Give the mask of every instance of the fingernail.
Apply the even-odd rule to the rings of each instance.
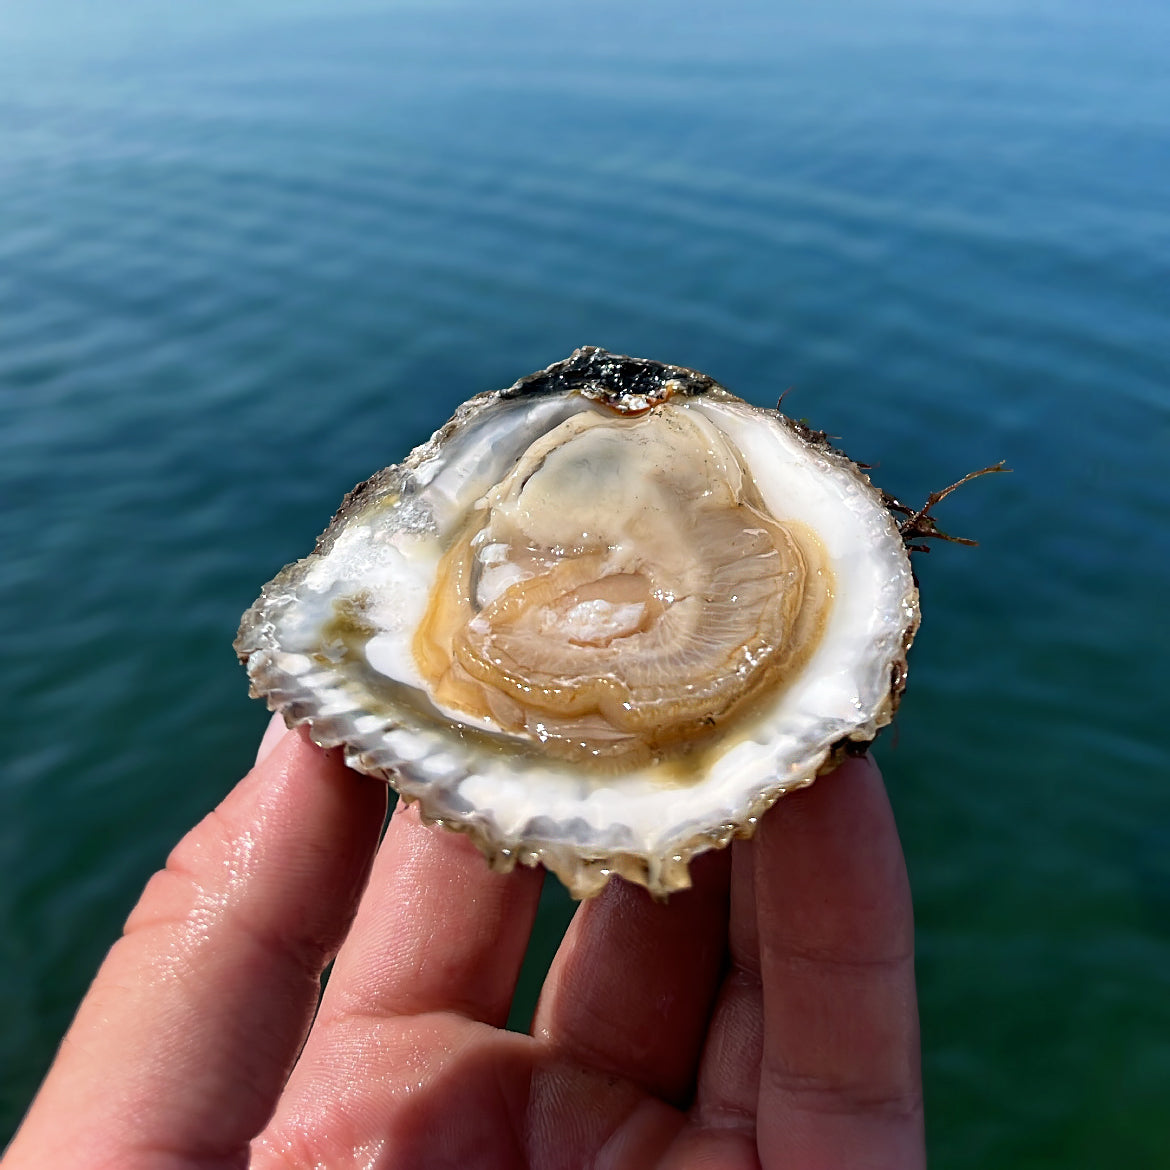
[[[259,744],[255,761],[256,765],[260,764],[275,748],[288,730],[280,713],[274,713]]]

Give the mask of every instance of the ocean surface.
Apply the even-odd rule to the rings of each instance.
[[[468,395],[507,384],[587,343],[700,368],[754,402],[784,406],[830,434],[906,502],[1002,458],[1014,473],[974,482],[939,508],[940,523],[980,547],[941,546],[918,562],[926,610],[904,709],[880,746],[915,891],[929,1140],[936,1167],[1170,1166],[1170,337],[1170,8],[1156,0],[731,2],[399,3],[310,0],[0,4],[0,768],[0,1141],[17,1123],[90,977],[151,870],[248,765],[266,719],[230,649],[239,616],[278,567],[306,552],[347,488],[423,440]],[[569,910],[554,890],[543,908],[522,1015]]]

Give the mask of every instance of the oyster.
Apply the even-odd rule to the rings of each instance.
[[[906,654],[919,622],[918,595],[903,538],[883,496],[857,466],[800,423],[749,405],[697,372],[586,348],[507,389],[471,398],[432,439],[352,491],[309,557],[283,569],[244,616],[235,646],[256,694],[324,746],[343,745],[350,766],[386,779],[428,819],[468,833],[496,868],[543,863],[578,897],[595,895],[615,872],[661,895],[688,885],[690,858],[752,831],[758,817],[783,793],[808,784],[890,721],[905,681]]]

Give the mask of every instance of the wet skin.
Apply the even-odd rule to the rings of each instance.
[[[529,1036],[503,1030],[537,905],[542,873],[492,874],[464,837],[423,827],[411,809],[398,808],[379,847],[386,785],[346,769],[339,756],[273,724],[251,773],[177,847],[148,885],[82,1005],[40,1092],[3,1162],[3,1170],[60,1166],[138,1170],[303,1167],[684,1167],[885,1168],[907,1170],[925,1165],[909,885],[892,815],[876,765],[860,758],[781,802],[762,822],[755,839],[698,860],[694,888],[661,905],[618,879],[579,909],[551,967]],[[335,968],[318,1005],[320,972],[336,954]]]

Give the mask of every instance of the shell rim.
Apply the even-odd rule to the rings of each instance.
[[[417,803],[423,820],[467,835],[497,872],[510,872],[516,864],[539,865],[556,874],[575,899],[595,896],[615,874],[645,887],[659,899],[691,885],[689,864],[697,855],[752,835],[759,820],[784,794],[803,788],[837,767],[849,755],[862,754],[884,726],[891,723],[905,689],[908,673],[907,656],[922,619],[916,577],[906,598],[908,616],[897,651],[888,659],[889,685],[882,699],[866,719],[843,736],[812,751],[802,768],[762,790],[733,816],[686,839],[667,857],[621,851],[592,850],[534,839],[504,840],[486,818],[452,816],[437,809],[427,796],[426,784],[374,761],[370,754],[330,728],[331,717],[309,709],[308,701],[288,693],[289,677],[270,663],[272,624],[262,611],[271,591],[296,581],[309,560],[329,551],[341,530],[368,497],[433,456],[450,434],[494,400],[595,388],[607,403],[621,412],[622,395],[654,392],[742,401],[709,376],[686,368],[611,353],[586,345],[565,359],[499,390],[483,392],[465,401],[447,422],[399,463],[383,469],[355,486],[346,496],[309,556],[287,565],[265,585],[258,600],[244,613],[233,647],[249,675],[251,697],[264,698],[271,711],[280,711],[288,727],[305,726],[313,742],[324,749],[342,748],[347,766],[387,782],[407,803]],[[830,443],[826,435],[776,410],[764,409],[804,443],[859,480],[887,513],[884,493],[874,485],[860,465]],[[384,731],[404,725],[387,720]]]

